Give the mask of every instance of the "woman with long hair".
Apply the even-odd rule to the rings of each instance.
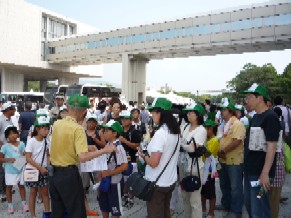
[[[170,203],[172,192],[174,189],[177,179],[177,164],[179,152],[179,137],[180,131],[179,126],[175,118],[171,113],[172,103],[165,98],[157,98],[148,110],[151,112],[153,121],[158,127],[147,148],[147,153],[142,153],[141,149],[139,153],[147,165],[145,171],[145,177],[150,181],[156,181],[159,175],[161,175],[156,184],[153,195],[150,201],[147,201],[147,210],[149,218],[170,218]],[[164,168],[165,168],[164,172],[161,174]],[[168,166],[165,165],[169,162]]]

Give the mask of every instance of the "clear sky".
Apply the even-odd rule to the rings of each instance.
[[[197,0],[110,0],[103,1],[99,0],[26,0],[26,1],[93,26],[103,31],[155,22],[163,21],[174,18],[188,17],[199,13],[251,4],[264,2],[264,0],[205,0],[201,1]],[[245,63],[252,63],[260,66],[266,63],[272,63],[276,68],[278,73],[282,73],[287,64],[291,62],[291,50],[260,53],[251,53],[231,55],[225,55],[168,59],[156,61],[150,61],[147,67],[147,86],[158,88],[162,86],[166,83],[176,91],[187,91],[196,92],[196,90],[216,90],[226,88],[226,82],[232,79],[242,68]],[[122,68],[121,64],[106,64],[104,67],[104,76],[102,80],[108,81],[117,84],[121,84],[121,75]]]

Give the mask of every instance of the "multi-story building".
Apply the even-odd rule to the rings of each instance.
[[[49,40],[65,37],[74,36],[77,34],[83,34],[89,32],[96,32],[96,28],[90,26],[82,23],[31,4],[22,0],[0,0],[0,61],[1,91],[27,91],[28,85],[28,81],[40,81],[41,87],[43,91],[48,80],[54,80],[58,79],[59,84],[67,84],[78,83],[79,77],[87,77],[91,76],[98,77],[102,76],[102,66],[83,66],[73,67],[68,64],[55,64],[49,63],[45,60],[46,50],[45,42]]]

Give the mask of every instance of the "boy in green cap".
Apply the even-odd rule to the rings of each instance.
[[[202,209],[203,215],[205,215],[208,217],[215,217],[214,211],[216,202],[215,183],[215,178],[217,177],[216,164],[217,161],[214,159],[217,157],[217,153],[219,149],[219,140],[216,136],[217,131],[217,127],[216,123],[212,120],[207,120],[204,122],[204,126],[207,132],[207,140],[206,145],[207,151],[203,157],[203,161],[205,162],[204,166],[202,182],[203,186],[202,185],[201,193]],[[206,209],[206,199],[210,200],[209,201],[209,211],[207,214]]]
[[[123,129],[119,122],[114,120],[110,120],[107,124],[101,126],[104,128],[104,135],[105,139],[108,143],[105,147],[112,145],[116,147],[116,152],[111,153],[108,158],[107,164],[109,169],[101,172],[102,182],[101,180],[100,191],[98,199],[100,207],[103,217],[109,217],[109,213],[111,212],[112,217],[121,217],[121,191],[123,187],[122,182],[122,172],[128,169],[128,165],[127,156],[123,147],[119,139],[120,134],[122,133]],[[107,189],[102,185],[106,180],[110,180],[110,184]]]

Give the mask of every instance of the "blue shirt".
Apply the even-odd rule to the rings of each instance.
[[[1,148],[0,152],[4,154],[4,158],[14,158],[16,159],[22,155],[21,152],[22,154],[25,150],[25,146],[23,142],[20,142],[19,146],[18,147],[14,146],[9,143],[4,144]],[[5,173],[14,174],[19,174],[23,171],[21,170],[19,170],[14,167],[13,168],[13,163],[4,163]]]
[[[20,115],[18,123],[22,124],[22,126],[21,130],[29,130],[32,125],[33,125],[35,118],[35,114],[31,111],[24,111],[26,112],[22,112]]]

